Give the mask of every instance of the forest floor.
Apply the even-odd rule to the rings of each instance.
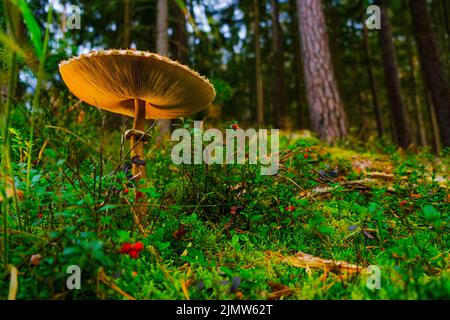
[[[425,150],[398,151],[375,141],[365,145],[350,142],[336,147],[324,146],[313,138],[281,136],[281,168],[277,176],[261,176],[257,165],[209,165],[175,166],[170,159],[171,143],[148,146],[148,187],[136,192],[123,171],[113,172],[118,167],[116,151],[93,152],[85,141],[76,136],[51,131],[55,136],[42,142],[39,157],[34,163],[29,195],[17,203],[20,216],[11,200],[7,232],[10,264],[3,271],[0,286],[0,298],[5,299],[10,293],[18,299],[347,299],[411,299],[450,298],[450,228],[448,180],[449,155],[438,157]],[[81,268],[81,290],[68,290],[66,284],[70,264]],[[14,166],[19,190],[24,188],[25,167],[19,160]],[[13,142],[13,157],[21,158],[20,133],[15,132]],[[17,284],[10,285],[10,279],[16,277]]]

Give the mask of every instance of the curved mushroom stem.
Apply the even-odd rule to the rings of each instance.
[[[131,152],[131,156],[132,160],[134,159],[132,166],[132,172],[133,176],[137,176],[135,181],[138,183],[140,179],[145,178],[146,172],[145,165],[139,165],[137,162],[144,160],[144,141],[140,137],[136,135],[132,135],[130,140],[132,149]],[[146,114],[145,105],[145,101],[139,99],[135,99],[135,108],[133,128],[135,130],[144,131],[145,127],[145,120]]]

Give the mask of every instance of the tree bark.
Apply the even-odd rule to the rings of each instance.
[[[271,0],[271,4],[272,10],[271,9],[272,25],[272,38],[274,51],[273,60],[274,77],[273,78],[272,97],[273,113],[275,116],[275,123],[278,128],[282,129],[286,128],[287,121],[286,90],[285,81],[284,58],[284,43],[281,26],[279,20],[279,9],[278,0]]]
[[[370,49],[367,27],[364,22],[364,45],[365,53],[367,61],[366,63],[369,80],[371,91],[373,106],[373,113],[374,111],[377,127],[377,131],[379,139],[384,135],[384,127],[382,121],[378,93],[373,73],[372,62],[372,53]]]
[[[189,51],[188,44],[188,36],[186,28],[186,16],[182,11],[173,0],[174,12],[174,28],[173,30],[174,56],[179,62],[184,64],[188,64],[188,55]]]
[[[308,127],[309,125],[308,117],[304,117],[305,111],[303,105],[305,91],[304,84],[303,73],[304,75],[301,54],[300,36],[299,29],[299,24],[297,12],[295,9],[297,5],[297,0],[290,0],[290,9],[292,13],[292,22],[290,27],[290,31],[292,39],[293,61],[294,67],[293,71],[294,75],[294,94],[289,97],[288,101],[292,100],[296,101],[296,111],[295,115],[297,127],[303,129]]]
[[[416,73],[416,66],[413,49],[408,35],[407,40],[407,47],[409,67],[409,75],[411,83],[411,99],[413,110],[413,114],[417,115],[415,121],[416,119],[417,129],[416,127],[418,145],[425,146],[427,145],[426,129],[425,124],[423,117],[423,108],[421,108],[420,101],[417,88]]]
[[[304,69],[304,74],[312,127],[318,133],[319,138],[331,143],[347,135],[346,117],[339,93],[332,63],[326,27],[321,0],[297,0],[297,7],[299,19],[300,31]]]
[[[435,38],[434,38],[426,2],[423,0],[410,0],[410,5],[414,32],[419,53],[421,68],[425,78],[427,87],[430,92],[437,120],[439,126],[442,145],[450,147],[450,86],[445,74],[445,68],[440,58]]]
[[[164,55],[168,55],[169,51],[168,26],[168,0],[158,0],[157,5],[157,47],[157,53]],[[171,121],[170,119],[158,119],[157,122],[157,128],[158,126],[160,137],[166,134],[170,131]]]
[[[261,61],[260,38],[260,29],[259,4],[259,0],[253,0],[254,19],[253,24],[255,52],[255,70],[257,103],[257,122],[259,127],[263,126],[264,120],[263,92],[263,87],[261,69]]]
[[[130,23],[131,1],[129,0],[125,0],[124,5],[124,32],[123,36],[122,47],[123,49],[127,49],[130,47],[131,43],[131,21]]]
[[[406,121],[406,109],[401,94],[400,82],[399,80],[396,53],[392,37],[392,33],[388,9],[380,0],[381,12],[381,29],[379,32],[382,55],[387,93],[394,124],[395,139],[397,144],[405,148],[409,146],[410,140],[409,132]]]

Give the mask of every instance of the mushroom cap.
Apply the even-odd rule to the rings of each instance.
[[[81,55],[59,63],[59,69],[63,80],[73,94],[81,100],[91,105],[116,113],[134,117],[134,99],[139,99],[146,102],[146,119],[171,119],[196,113],[208,107],[215,98],[215,89],[207,79],[188,67],[166,57],[153,53],[134,50],[100,50]]]

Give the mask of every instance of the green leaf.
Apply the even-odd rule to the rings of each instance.
[[[234,248],[235,247],[239,244],[239,239],[238,235],[235,235],[232,237],[231,244]]]
[[[66,255],[73,255],[80,254],[81,252],[81,248],[79,247],[68,247],[63,250],[63,254]]]
[[[169,247],[170,246],[170,242],[161,242],[157,241],[155,244],[159,251],[163,251]]]
[[[119,207],[119,205],[109,204],[106,205],[101,207],[98,211],[101,211],[99,212],[104,211],[114,209],[118,207]]]
[[[260,214],[258,214],[253,216],[252,215],[251,220],[254,222],[259,221],[263,219],[264,217],[264,215]]]
[[[31,41],[36,51],[38,57],[41,58],[43,53],[42,40],[42,36],[41,29],[37,21],[33,15],[30,8],[25,0],[11,0],[12,3],[18,7],[22,14],[25,24],[26,25],[31,38]]]
[[[119,236],[119,242],[125,242],[129,240],[130,238],[129,232],[128,232],[124,230],[117,230],[117,233],[116,231],[118,238]]]
[[[436,220],[440,218],[440,212],[436,210],[433,206],[429,205],[426,205],[423,209],[423,213],[426,220],[431,222]]]

